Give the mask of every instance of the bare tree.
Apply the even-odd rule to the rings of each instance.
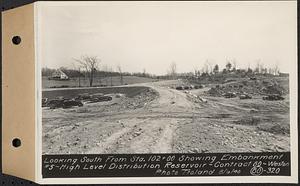
[[[280,73],[280,71],[278,65],[276,64],[274,68],[274,75],[279,75]]]
[[[173,80],[174,79],[175,79],[177,75],[177,66],[175,62],[172,62],[170,65],[169,73]]]
[[[208,74],[209,72],[209,67],[207,63],[206,62],[202,68],[202,73]]]
[[[235,72],[237,68],[236,61],[235,57],[234,59],[230,60],[232,61],[232,71]]]
[[[269,68],[268,71],[268,73],[274,75],[273,69],[271,68]]]
[[[78,72],[78,86],[81,87],[81,68],[79,65],[77,68],[75,63],[73,63],[73,66],[74,70]]]
[[[263,69],[263,74],[267,74],[268,73],[268,69],[266,68]]]
[[[258,74],[261,73],[262,63],[261,65],[261,60],[259,59],[255,61],[258,61],[256,63],[256,67],[254,68],[254,72]]]
[[[113,86],[112,74],[114,71],[112,67],[110,67],[109,70],[111,72],[110,79],[110,86]]]
[[[206,70],[207,68],[206,73],[212,74],[213,70],[213,65],[214,67],[212,60],[207,59],[205,63],[206,68],[205,66]]]
[[[76,61],[80,64],[82,68],[84,68],[89,77],[89,84],[91,88],[93,86],[93,84],[95,73],[97,69],[100,62],[100,58],[99,60],[97,56],[83,56],[79,59],[73,59]]]
[[[194,76],[195,78],[199,78],[201,74],[200,69],[199,71],[198,67],[194,67]]]
[[[78,75],[79,73],[78,78],[78,86],[81,87],[81,74],[80,67],[78,67]]]
[[[109,70],[107,65],[105,65],[102,67],[103,75],[104,73],[104,77],[106,84],[107,87],[108,85],[108,80],[107,75]]]
[[[122,86],[123,84],[123,76],[122,69],[120,65],[118,65],[117,68],[119,72],[120,76],[120,82]]]
[[[260,74],[260,63],[258,61],[254,69],[254,72],[258,74],[259,72]]]

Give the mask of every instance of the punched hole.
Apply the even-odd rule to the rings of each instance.
[[[15,138],[14,140],[13,138],[12,144],[15,148],[16,146],[16,148],[21,146],[21,140],[17,138]]]
[[[12,39],[13,44],[17,45],[21,43],[21,37],[19,36],[14,36]]]

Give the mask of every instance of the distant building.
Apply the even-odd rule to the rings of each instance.
[[[48,78],[51,80],[69,80],[69,78],[62,70],[58,69],[52,73],[51,77]]]

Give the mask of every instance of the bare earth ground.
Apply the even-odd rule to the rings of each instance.
[[[63,154],[70,153],[74,154],[125,153],[192,153],[215,152],[237,152],[290,151],[289,139],[289,97],[282,101],[265,101],[258,97],[247,100],[241,100],[237,98],[226,99],[207,96],[203,93],[209,88],[192,90],[191,93],[207,99],[207,103],[197,101],[191,94],[170,88],[177,80],[138,84],[138,86],[148,86],[153,90],[144,95],[138,95],[131,98],[124,96],[119,98],[113,97],[113,101],[87,104],[82,107],[76,107],[69,109],[53,109],[43,108],[43,154]]]

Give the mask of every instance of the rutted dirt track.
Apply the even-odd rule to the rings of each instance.
[[[197,103],[185,92],[172,89],[167,86],[171,81],[163,81],[161,82],[139,84],[139,86],[147,86],[157,92],[157,96],[153,99],[145,101],[143,106],[134,108],[125,107],[122,100],[127,98],[114,99],[114,101],[105,103],[97,103],[86,105],[82,108],[43,110],[43,152],[52,154],[69,153],[89,153],[93,154],[100,153],[182,153],[222,152],[281,151],[289,151],[289,135],[278,134],[263,130],[258,130],[258,126],[252,125],[235,124],[241,116],[249,116],[253,110],[246,107],[247,103],[237,105],[234,101],[221,100],[221,102],[217,101],[212,98],[206,97],[207,102]],[[129,102],[132,100],[126,100],[128,104],[135,104]]]

